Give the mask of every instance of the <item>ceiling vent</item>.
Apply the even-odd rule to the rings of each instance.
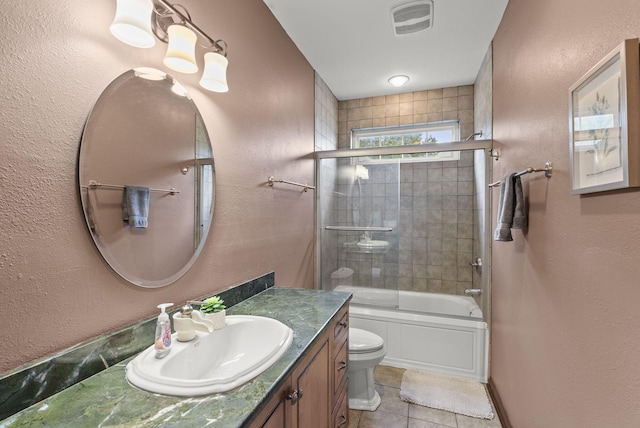
[[[399,5],[391,9],[392,24],[395,36],[399,36],[411,34],[431,28],[433,24],[433,0],[417,0]]]

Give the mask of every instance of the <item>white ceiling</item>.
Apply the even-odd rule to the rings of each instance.
[[[413,34],[397,37],[392,29],[391,8],[411,0],[264,0],[284,29],[312,66],[319,74],[339,100],[343,100],[471,84],[473,83],[509,0],[434,0],[432,28]],[[397,74],[409,75],[410,81],[402,88],[394,88],[387,82],[388,78]]]

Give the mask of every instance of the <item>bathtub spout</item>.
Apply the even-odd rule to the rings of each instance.
[[[482,290],[480,289],[465,289],[464,292],[465,295],[480,295],[482,292]]]

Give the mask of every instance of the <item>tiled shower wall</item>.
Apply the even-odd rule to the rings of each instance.
[[[464,139],[474,132],[474,89],[472,85],[384,96],[365,98],[338,102],[338,148],[350,148],[351,129],[404,125],[455,120],[460,120],[460,138]]]
[[[469,263],[473,261],[474,235],[478,231],[474,221],[475,193],[473,153],[461,153],[460,161],[412,163],[402,164],[400,169],[398,234],[397,243],[383,258],[375,254],[359,256],[357,260],[342,250],[339,254],[338,267],[346,266],[355,270],[354,280],[371,281],[369,285],[406,290],[462,294],[464,289],[472,287],[472,271]],[[351,129],[404,125],[455,120],[460,120],[460,135],[462,140],[474,132],[474,90],[472,85],[338,102],[338,148],[350,148]],[[392,182],[373,191],[378,197],[388,200],[394,198]],[[350,203],[346,202],[332,204],[338,207],[337,219],[349,219]],[[361,184],[374,185],[373,180],[363,180]],[[382,221],[394,221],[391,217]],[[379,267],[382,275],[377,275]]]
[[[409,290],[453,294],[462,294],[466,288],[471,288],[472,271],[469,265],[473,258],[474,209],[474,197],[473,152],[461,152],[459,161],[431,162],[402,164],[400,175],[399,272],[399,286],[401,290]]]
[[[337,148],[338,101],[321,77],[316,72],[315,77],[315,151],[332,150]],[[324,160],[321,165],[321,183],[317,183],[317,192],[321,192],[321,200],[325,203],[315,208],[321,211],[321,216],[330,224],[335,221],[336,201],[333,196],[337,185],[336,178],[336,162],[332,160]],[[337,245],[337,235],[326,235],[324,239],[321,253],[317,258],[322,264],[321,268],[318,262],[315,269],[321,269],[323,277],[327,277],[332,272],[337,269],[336,249]],[[317,288],[321,284],[316,284]]]
[[[333,150],[337,148],[338,102],[329,88],[319,75],[316,72],[315,77],[315,151],[329,150]]]

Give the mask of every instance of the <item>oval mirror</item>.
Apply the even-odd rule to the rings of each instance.
[[[80,146],[78,171],[82,206],[89,231],[103,258],[114,271],[131,283],[145,287],[160,287],[176,281],[193,265],[207,237],[212,219],[215,190],[215,170],[211,144],[201,115],[184,88],[170,76],[158,70],[138,67],[123,74],[110,83],[100,96],[87,119]]]

